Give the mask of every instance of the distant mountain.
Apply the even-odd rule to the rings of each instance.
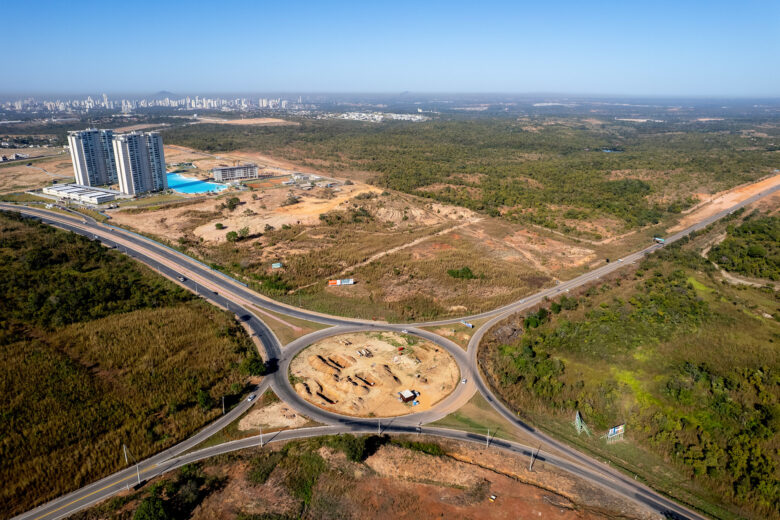
[[[164,90],[156,93],[152,96],[153,98],[158,99],[177,97],[177,95],[169,91]]]

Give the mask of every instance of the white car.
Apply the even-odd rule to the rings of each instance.
[[[246,400],[249,402],[253,401],[255,398],[256,397],[255,394],[250,394],[247,398]]]
[[[462,384],[466,384],[467,383],[467,379],[465,378],[463,378],[461,382]]]
[[[402,331],[400,331],[404,334],[408,334],[409,333],[407,329],[402,329]]]
[[[179,276],[177,277],[180,282],[184,282],[186,279],[186,278],[182,276]]]

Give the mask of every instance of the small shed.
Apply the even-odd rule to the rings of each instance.
[[[416,396],[416,393],[412,390],[407,389],[400,392],[399,391],[399,395],[402,401],[406,403],[414,400]]]

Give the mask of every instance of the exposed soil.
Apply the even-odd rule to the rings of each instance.
[[[761,181],[716,194],[711,196],[705,195],[699,195],[703,199],[711,199],[709,203],[704,204],[696,210],[688,214],[679,221],[678,224],[666,230],[671,233],[680,231],[708,217],[713,215],[757,194],[780,184],[780,174],[777,174]]]
[[[299,125],[298,122],[275,118],[256,118],[234,119],[223,119],[202,117],[198,118],[198,122],[204,123],[233,125],[242,126],[274,126],[295,125]]]
[[[251,430],[256,430],[260,428],[270,429],[283,428],[291,428],[302,427],[307,423],[308,419],[298,414],[288,406],[282,402],[276,402],[258,409],[254,409],[247,413],[239,422],[238,429],[242,431]]]
[[[248,227],[250,234],[263,233],[268,225],[278,229],[285,225],[314,225],[319,223],[319,215],[337,209],[344,209],[350,199],[362,193],[377,192],[376,188],[356,183],[339,187],[339,191],[323,190],[306,191],[268,188],[259,193],[237,192],[230,195],[240,198],[241,203],[232,211],[219,208],[225,199],[212,198],[181,207],[164,208],[146,212],[125,211],[121,209],[110,211],[111,216],[117,223],[160,235],[172,241],[190,232],[208,242],[217,243],[226,242],[226,233]],[[291,194],[298,197],[298,203],[285,206],[285,202]],[[216,229],[216,223],[224,224],[222,229]]]
[[[593,486],[555,468],[537,462],[533,472],[528,471],[524,457],[493,449],[483,449],[471,444],[432,438],[410,439],[437,443],[444,448],[446,456],[434,456],[390,444],[383,445],[363,462],[348,461],[344,454],[326,447],[315,448],[313,453],[324,460],[326,468],[313,484],[308,506],[292,494],[289,487],[288,470],[282,466],[276,466],[262,485],[249,479],[256,450],[247,450],[228,457],[204,461],[203,473],[222,483],[202,497],[189,518],[231,520],[238,515],[280,515],[310,519],[426,519],[430,518],[497,519],[524,519],[549,518],[567,520],[611,519],[615,518],[645,520],[661,518],[646,509],[603,488]],[[105,509],[105,502],[83,518],[117,518],[136,510],[142,493],[118,510]],[[263,449],[275,451],[282,447],[275,445]]]
[[[33,162],[31,166],[26,166],[28,161],[20,161],[0,167],[0,193],[5,193],[37,189],[50,185],[53,180],[65,180],[73,178],[74,174],[69,154],[62,153],[50,158]],[[52,149],[47,152],[52,153]]]
[[[393,332],[376,333],[353,333],[326,338],[302,351],[291,363],[290,372],[296,391],[306,400],[327,410],[347,415],[381,417],[397,416],[427,410],[454,390],[459,381],[460,374],[456,362],[446,351],[432,343]],[[404,390],[416,391],[416,404],[402,402],[398,393]]]

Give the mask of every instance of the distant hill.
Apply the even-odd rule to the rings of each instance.
[[[178,97],[178,95],[172,92],[164,90],[157,92],[151,97],[158,99],[163,99],[167,97],[170,98],[174,97]]]

